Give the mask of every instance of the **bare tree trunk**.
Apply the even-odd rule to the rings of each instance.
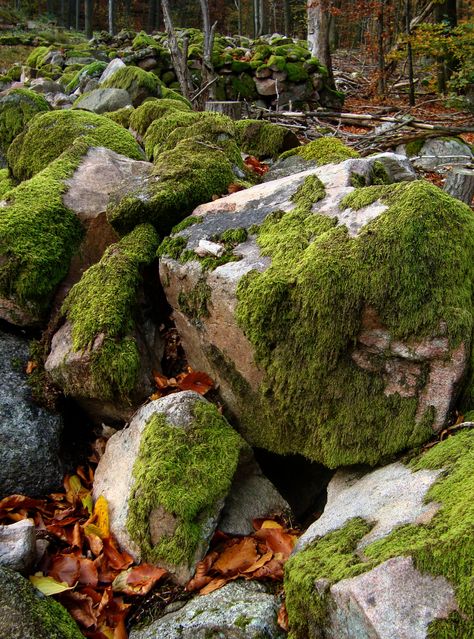
[[[411,36],[411,8],[410,4],[411,0],[406,0],[406,25],[407,47],[408,74],[409,84],[409,102],[410,106],[415,106],[415,91],[414,82],[413,59],[412,47],[410,38]]]
[[[161,0],[164,21],[167,34],[171,57],[174,69],[180,85],[183,96],[189,99],[193,91],[193,87],[187,64],[187,55],[188,41],[184,38],[183,46],[183,50],[180,49],[173,26],[169,4],[169,0]]]
[[[330,6],[323,0],[308,0],[307,5],[308,38],[311,50],[313,56],[318,58],[321,63],[327,68],[330,85],[334,86],[334,81],[329,41],[329,32],[331,15],[329,10]]]
[[[203,87],[208,86],[209,88],[202,92],[201,103],[203,104],[209,99],[215,99],[215,83],[214,85],[215,74],[212,62],[212,54],[216,27],[218,23],[215,23],[211,26],[208,0],[200,0],[201,12],[202,12],[204,40],[203,47],[203,68],[202,81]]]
[[[378,60],[378,92],[382,97],[385,93],[385,66],[384,43],[383,35],[384,31],[384,0],[379,0],[379,6],[377,14],[377,26]]]
[[[234,0],[234,4],[237,12],[238,34],[242,36],[242,1],[240,0]]]
[[[108,29],[110,34],[114,36],[115,30],[115,0],[108,0]]]
[[[80,0],[75,0],[75,30],[78,31],[80,30]]]
[[[291,0],[283,0],[284,20],[284,29],[285,35],[290,36],[293,28],[292,25],[291,4]]]
[[[157,0],[150,0],[149,4],[148,21],[148,31],[150,32],[154,31],[157,27],[158,19],[158,5]]]
[[[85,32],[87,39],[91,39],[93,35],[93,30],[92,26],[93,20],[93,0],[85,0]]]

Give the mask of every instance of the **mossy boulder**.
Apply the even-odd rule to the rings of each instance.
[[[79,109],[101,114],[107,112],[113,112],[127,107],[132,106],[131,100],[128,92],[122,89],[111,89],[97,88],[78,97],[73,104],[73,109]]]
[[[141,137],[145,135],[149,126],[156,120],[166,115],[176,112],[191,112],[190,107],[184,102],[168,98],[158,99],[149,98],[141,106],[136,109],[133,115],[130,119],[130,128]]]
[[[157,76],[138,67],[132,66],[120,68],[104,81],[100,83],[102,88],[114,88],[127,90],[132,100],[133,106],[137,107],[148,97],[161,97],[161,82]]]
[[[237,416],[243,436],[253,445],[280,453],[299,453],[330,467],[359,463],[377,464],[386,456],[422,442],[445,425],[467,370],[471,347],[473,274],[470,256],[474,246],[474,219],[469,208],[425,181],[354,188],[352,184],[379,180],[381,163],[392,172],[391,165],[405,166],[399,155],[383,154],[365,159],[351,159],[250,188],[198,208],[192,215],[201,220],[172,236],[160,262],[161,278],[191,365],[216,379],[229,409]],[[224,232],[242,228],[248,232],[231,250],[236,260],[211,268],[200,260],[199,249],[202,240],[224,244]],[[196,290],[208,290],[202,304],[191,309],[181,302]],[[413,172],[406,171],[406,179],[413,179]]]
[[[0,609],[2,613],[0,617],[0,633],[2,637],[13,639],[82,639],[83,636],[76,623],[63,606],[50,597],[46,597],[39,591],[26,579],[19,574],[5,567],[0,567]]]
[[[24,180],[32,177],[61,155],[65,151],[73,147],[77,142],[87,146],[103,146],[128,157],[139,160],[143,158],[143,153],[131,134],[120,126],[109,119],[97,114],[81,111],[64,110],[40,114],[29,121],[27,129],[15,139],[14,143],[10,145],[7,156],[8,164],[13,175],[18,180]]]
[[[159,370],[162,351],[157,329],[148,314],[144,291],[144,274],[155,258],[158,238],[152,226],[139,225],[119,242],[108,247],[100,261],[88,269],[70,291],[62,307],[65,323],[53,337],[51,348],[45,367],[54,381],[66,394],[75,398],[94,414],[96,419],[110,418],[127,419],[133,411],[154,390],[150,374],[153,369]]]
[[[13,89],[0,98],[0,153],[6,153],[10,144],[16,136],[22,132],[28,122],[38,113],[49,111],[50,107],[47,101],[41,96],[34,92],[27,89]]]
[[[414,639],[443,638],[463,639],[474,634],[474,611],[472,593],[472,577],[474,566],[473,502],[474,492],[474,431],[470,422],[462,427],[457,434],[402,463],[398,462],[362,477],[344,471],[329,487],[328,515],[324,515],[299,542],[299,550],[285,566],[285,589],[291,639],[319,637],[322,632],[345,639],[360,634],[378,638],[407,635]],[[378,504],[370,508],[374,496]]]
[[[152,402],[142,407],[134,417],[129,427],[111,438],[96,471],[93,492],[95,500],[102,494],[109,503],[111,529],[122,547],[132,553],[135,558],[167,568],[178,582],[185,583],[193,574],[196,564],[205,554],[238,464],[241,452],[245,447],[244,442],[219,413],[216,407],[194,392],[184,391]]]
[[[293,155],[297,155],[309,162],[316,162],[319,167],[325,164],[342,162],[347,159],[359,157],[359,154],[335,137],[321,137],[305,145],[287,151],[281,154],[280,159],[284,159]]]
[[[242,120],[235,123],[237,142],[242,151],[258,158],[273,158],[286,151],[300,146],[300,142],[294,133],[289,129],[285,127],[260,120],[250,120]]]

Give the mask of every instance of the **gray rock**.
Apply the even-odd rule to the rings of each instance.
[[[275,162],[270,168],[268,172],[264,175],[263,182],[268,182],[281,179],[310,169],[317,168],[317,161],[309,161],[298,155],[293,155]]]
[[[8,525],[0,525],[0,564],[18,572],[24,573],[28,573],[35,563],[36,557],[36,545],[35,526],[33,521],[29,519],[25,519]]]
[[[111,61],[103,72],[100,78],[99,83],[101,84],[110,77],[119,69],[126,66],[124,62],[120,58],[116,58]]]
[[[411,557],[396,557],[385,562],[368,572],[353,578],[340,581],[329,589],[332,602],[329,624],[324,636],[328,639],[405,639],[426,639],[429,624],[436,619],[445,619],[458,608],[452,585],[443,577],[435,577],[429,574],[421,573],[415,568]]]
[[[74,108],[85,110],[100,114],[107,112],[112,112],[131,105],[132,104],[130,96],[126,90],[114,88],[97,88],[82,97],[75,103]]]
[[[0,566],[0,636],[5,639],[83,639],[83,636],[75,622],[66,610],[51,597],[47,597],[34,588],[30,582],[19,574],[7,568]]]
[[[359,517],[375,522],[375,526],[358,544],[359,549],[378,539],[386,536],[399,525],[423,521],[427,522],[437,511],[438,507],[432,503],[426,504],[424,500],[427,493],[442,471],[436,470],[421,470],[414,472],[401,463],[397,462],[366,474],[358,473],[350,470],[342,469],[337,472],[329,483],[327,491],[327,504],[321,517],[313,523],[297,542],[296,551],[301,550],[316,539],[342,527],[346,522],[355,517]]]
[[[141,486],[135,482],[133,471],[139,452],[141,442],[151,417],[160,414],[164,415],[168,424],[185,432],[191,429],[195,419],[194,410],[197,404],[206,400],[195,392],[185,391],[153,401],[145,405],[136,413],[129,426],[113,435],[109,440],[104,454],[100,461],[95,474],[93,494],[95,500],[101,495],[106,498],[109,506],[110,527],[121,547],[131,553],[137,561],[141,559],[150,560],[143,556],[143,548],[131,537],[127,527],[131,499],[140,494]],[[200,538],[194,549],[193,558],[188,562],[173,565],[161,560],[156,564],[164,567],[172,573],[177,582],[185,584],[194,573],[195,566],[204,556],[208,548],[209,542],[214,532],[224,503],[223,498],[211,503],[204,504],[194,520],[200,531]],[[180,522],[180,516],[169,512],[159,503],[150,504],[148,529],[151,545],[155,547],[162,538],[172,538]],[[234,474],[235,469],[221,467],[218,472]],[[157,482],[160,477],[156,475]]]
[[[60,84],[54,81],[47,78],[37,78],[31,81],[30,88],[35,92],[44,94],[48,93],[53,94],[61,93],[62,91]]]
[[[179,610],[167,614],[142,629],[133,629],[129,639],[207,639],[211,637],[219,639],[282,639],[286,636],[277,625],[279,602],[277,597],[267,592],[263,586],[254,582],[233,582],[208,595],[196,597]]]
[[[452,166],[466,164],[472,161],[474,154],[470,146],[458,138],[453,137],[451,138],[431,138],[427,139],[415,156],[411,157],[413,164],[416,168],[428,171],[437,171],[443,173],[447,172]],[[402,146],[397,149],[397,152],[406,152],[406,147]]]
[[[28,344],[20,338],[0,332],[0,375],[2,382],[0,389],[0,498],[14,493],[32,496],[41,496],[58,489],[62,483],[63,469],[59,456],[62,421],[60,417],[49,413],[33,403],[27,378],[23,371],[28,359]]]
[[[270,518],[275,516],[290,515],[291,511],[290,506],[273,485],[263,474],[253,455],[249,454],[246,458],[241,459],[230,490],[225,502],[218,528],[225,533],[232,535],[248,535],[254,532],[252,523],[255,518]]]

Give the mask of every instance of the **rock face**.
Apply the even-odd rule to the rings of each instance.
[[[59,458],[62,421],[60,417],[49,413],[32,402],[30,389],[23,369],[28,359],[28,344],[19,338],[0,332],[0,368],[2,383],[0,390],[0,498],[12,494],[25,494],[29,496],[41,496],[58,489],[61,485],[63,473],[62,465]]]
[[[280,453],[300,453],[329,467],[358,463],[376,464],[384,454],[392,454],[427,438],[444,425],[466,370],[473,310],[453,272],[447,274],[440,244],[436,250],[431,242],[450,237],[453,214],[466,231],[457,236],[459,256],[470,250],[472,218],[467,208],[428,184],[418,182],[353,188],[357,185],[414,177],[407,161],[390,153],[366,159],[350,159],[340,164],[323,166],[247,189],[195,209],[188,226],[161,245],[160,276],[191,367],[208,372],[218,383],[224,401],[239,421],[242,434],[251,444]],[[454,292],[460,313],[466,313],[467,332],[450,341],[448,324],[456,321],[450,306],[439,306],[434,297],[446,298],[448,291]],[[211,240],[226,249],[220,257],[198,257],[203,242]],[[439,255],[429,275],[424,255]],[[413,246],[416,237],[418,258],[414,259]],[[470,269],[463,257],[459,269]]]
[[[96,471],[93,491],[95,500],[103,495],[109,503],[111,529],[122,547],[135,557],[167,568],[178,582],[184,583],[192,576],[196,564],[204,555],[215,528],[238,463],[243,443],[239,437],[218,413],[216,408],[194,392],[187,391],[153,401],[139,409],[128,427],[112,436]]]
[[[5,638],[12,639],[82,639],[83,636],[75,622],[65,609],[51,597],[46,597],[32,586],[30,582],[17,573],[7,568],[0,567],[0,635]]]
[[[204,639],[211,636],[223,639],[259,639],[263,636],[267,639],[282,639],[285,635],[277,625],[278,599],[275,595],[268,593],[262,585],[251,582],[236,582],[228,584],[219,590],[205,596],[197,597],[175,612],[170,612],[151,624],[139,630],[131,630],[130,639],[154,639],[161,637],[168,639]]]
[[[446,172],[454,165],[462,165],[467,164],[473,159],[474,155],[471,147],[459,138],[451,137],[453,138],[430,138],[416,146],[402,146],[397,149],[398,152],[405,152],[410,156],[415,167],[421,169],[428,171],[438,171],[442,173]]]
[[[78,100],[75,104],[75,108],[89,111],[100,114],[107,112],[112,112],[125,107],[131,106],[132,102],[130,97],[127,91],[123,89],[109,88],[98,88],[89,92]]]
[[[327,506],[321,518],[313,524],[301,539],[285,568],[285,588],[291,638],[296,639],[353,639],[425,639],[436,634],[460,638],[470,636],[474,629],[471,586],[472,560],[464,561],[466,551],[470,556],[473,545],[472,524],[472,461],[474,453],[474,429],[467,423],[457,435],[432,447],[405,466],[398,462],[358,478],[348,471],[339,471],[329,485]]]
[[[5,566],[15,571],[27,574],[34,565],[36,558],[36,543],[35,526],[33,521],[26,519],[7,525],[0,525],[0,565]]]

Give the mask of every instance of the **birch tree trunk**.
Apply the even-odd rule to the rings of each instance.
[[[328,69],[328,77],[330,85],[334,86],[334,82],[329,40],[330,22],[331,15],[330,10],[330,6],[326,0],[308,0],[307,7],[308,39],[312,55],[317,58]]]

